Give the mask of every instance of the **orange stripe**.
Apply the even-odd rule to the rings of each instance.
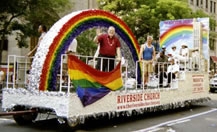
[[[116,66],[114,70],[110,72],[102,72],[95,69],[86,64],[78,59],[76,56],[71,55],[69,56],[68,57],[68,69],[74,70],[78,70],[84,73],[84,74],[88,74],[92,78],[95,80],[97,80],[97,82],[101,82],[102,84],[106,84],[111,82],[119,78],[121,78],[120,63]]]

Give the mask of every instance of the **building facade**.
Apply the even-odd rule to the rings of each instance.
[[[8,40],[6,46],[7,44],[7,49],[3,49],[2,56],[2,62],[0,62],[4,64],[7,63],[8,55],[15,55],[22,56],[26,56],[27,54],[30,50],[30,48],[34,48],[34,45],[30,45],[29,48],[20,48],[17,46],[16,33],[17,32],[13,32],[9,37],[8,35]],[[62,17],[74,11],[89,9],[97,9],[98,5],[97,4],[97,0],[70,0],[71,3],[73,8],[70,9],[65,12],[63,12],[59,13],[60,17]],[[30,40],[29,41],[28,39],[29,43],[31,43]]]
[[[188,3],[191,8],[195,11],[198,10],[202,10],[206,13],[211,16],[216,20],[217,20],[217,0],[188,0]],[[210,52],[210,56],[217,56],[217,52],[216,39],[215,37],[210,36],[209,40]],[[210,33],[216,33],[216,28],[211,28],[210,26]]]
[[[207,14],[212,17],[216,20],[217,20],[217,0],[188,0],[188,2],[189,6],[194,10],[192,11],[201,10],[202,10]],[[216,63],[217,65],[217,43],[215,35],[217,31],[216,32],[216,27],[214,27],[210,26],[210,33],[209,41],[210,53],[209,51],[210,55],[210,71],[214,71],[215,74],[217,70]],[[214,34],[214,36],[212,35],[211,34]]]
[[[71,0],[74,5],[72,6],[75,7],[71,10],[74,11],[80,10],[91,9],[97,9],[98,7],[97,0]]]

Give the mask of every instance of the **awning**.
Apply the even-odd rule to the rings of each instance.
[[[213,62],[216,63],[217,61],[217,57],[215,56],[210,56]]]

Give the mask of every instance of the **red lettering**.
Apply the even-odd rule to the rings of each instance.
[[[144,95],[144,99],[147,100],[151,100],[160,99],[160,93],[145,93]]]
[[[121,101],[120,96],[117,96],[117,103],[121,103]]]

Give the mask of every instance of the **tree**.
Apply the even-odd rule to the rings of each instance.
[[[1,40],[0,51],[0,62],[1,62],[3,46],[4,42],[7,38],[8,34],[9,35],[14,31],[18,31],[16,35],[16,40],[18,41],[17,45],[21,48],[22,47],[29,47],[25,38],[37,36],[37,30],[36,30],[39,24],[45,24],[49,26],[59,19],[59,17],[58,12],[62,11],[64,9],[68,9],[69,5],[69,0],[54,0],[56,1],[50,0],[1,0],[0,5],[0,37],[2,41]]]
[[[153,35],[155,39],[159,39],[159,22],[165,20],[183,19],[186,18],[203,17],[207,17],[206,13],[193,12],[188,5],[187,1],[185,0],[127,0],[129,1],[121,0],[99,0],[100,9],[106,10],[114,13],[123,19],[131,29],[136,37],[138,41],[140,44],[145,42],[147,34],[148,35],[149,34]],[[215,26],[215,21],[211,18],[212,25]]]
[[[82,55],[93,56],[97,48],[97,44],[93,42],[94,37],[96,36],[96,32],[94,28],[87,30],[80,34],[77,38],[78,43],[77,52]]]

